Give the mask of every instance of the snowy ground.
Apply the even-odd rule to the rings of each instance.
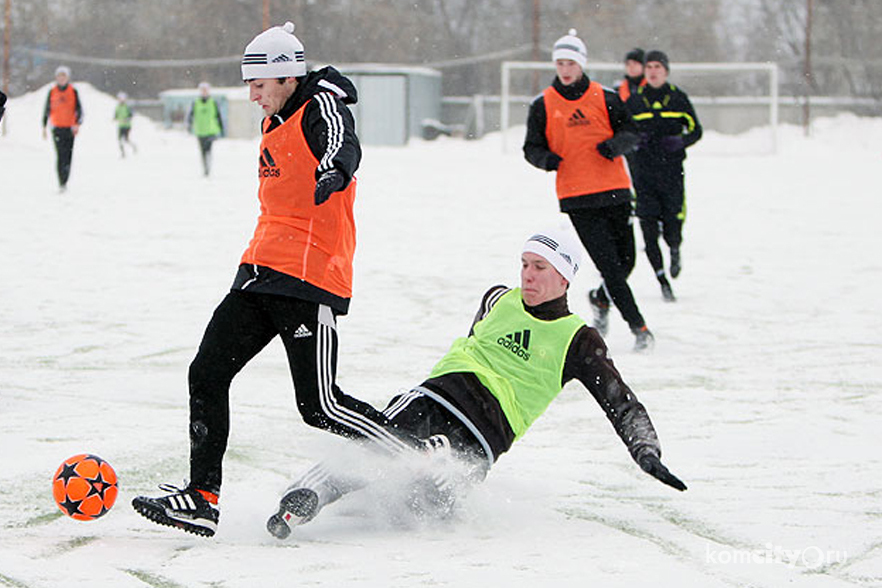
[[[69,192],[57,194],[53,147],[39,136],[44,90],[8,104],[7,136],[0,138],[0,248],[5,264],[0,320],[0,586],[239,587],[278,585],[381,586],[534,586],[825,587],[882,585],[882,461],[879,450],[882,331],[878,167],[882,161],[882,121],[847,117],[816,121],[813,138],[785,126],[777,155],[766,155],[767,131],[727,138],[711,134],[691,151],[687,172],[689,210],[682,277],[673,284],[680,301],[665,305],[642,255],[631,282],[657,343],[653,355],[634,355],[625,323],[615,316],[608,342],[618,367],[647,407],[659,431],[666,464],[691,487],[679,494],[638,471],[596,405],[578,384],[569,387],[448,523],[412,527],[391,526],[371,508],[370,495],[353,496],[330,507],[285,543],[267,536],[263,526],[288,478],[340,443],[298,420],[280,343],[270,347],[234,381],[233,422],[219,533],[214,539],[196,538],[143,520],[128,506],[132,497],[186,477],[186,371],[211,312],[225,293],[256,219],[256,142],[224,140],[216,144],[216,174],[202,178],[195,140],[136,117],[133,135],[140,152],[123,160],[116,150],[112,99],[81,85],[87,120],[77,141]],[[419,383],[453,338],[465,332],[486,286],[517,282],[520,245],[534,227],[565,222],[556,209],[551,177],[526,165],[519,152],[520,129],[502,154],[498,135],[476,142],[413,143],[407,148],[367,148],[359,175],[356,291],[350,315],[341,320],[340,385],[381,407],[394,391]],[[93,452],[112,462],[120,478],[120,499],[106,518],[86,524],[63,517],[52,502],[49,479],[62,459],[79,452]],[[588,317],[584,292],[597,281],[590,267],[575,282],[570,306]]]

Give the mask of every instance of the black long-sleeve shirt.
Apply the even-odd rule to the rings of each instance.
[[[583,325],[574,336],[567,353],[562,376],[561,387],[573,379],[579,380],[591,394],[604,411],[616,432],[625,444],[635,462],[648,453],[661,457],[660,445],[655,430],[645,409],[624,381],[609,356],[605,343],[599,333],[593,328]],[[515,437],[496,398],[472,373],[453,373],[429,379],[423,385],[444,397],[466,415],[484,436],[496,458],[511,447]],[[533,307],[525,306],[525,310],[539,320],[554,320],[570,315],[566,295]],[[473,322],[473,326],[487,315],[501,295],[510,290],[504,286],[495,286],[485,293],[479,310]]]

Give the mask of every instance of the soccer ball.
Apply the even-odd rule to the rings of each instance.
[[[53,495],[56,503],[62,512],[74,519],[87,521],[99,518],[111,509],[116,499],[118,491],[116,473],[109,463],[94,454],[79,454],[66,459],[58,468],[53,479]]]

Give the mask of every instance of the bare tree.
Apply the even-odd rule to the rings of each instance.
[[[379,62],[428,65],[443,68],[445,94],[464,95],[499,92],[499,63],[504,59],[531,59],[534,2],[539,5],[539,59],[549,59],[553,41],[575,27],[588,47],[589,61],[619,61],[632,46],[665,49],[673,63],[689,61],[774,61],[782,66],[782,93],[802,95],[806,89],[801,67],[804,59],[805,0],[758,0],[732,3],[719,0],[374,0],[267,0],[272,24],[293,20],[311,63]],[[224,86],[240,83],[235,60],[217,65],[202,64],[201,59],[237,55],[262,26],[264,1],[252,0],[60,0],[13,1],[11,88],[14,95],[48,82],[60,58],[45,56],[45,52],[86,58],[72,64],[77,79],[86,80],[107,91],[125,89],[134,96],[151,96],[168,87],[195,85],[201,78]],[[874,97],[882,96],[880,69],[882,58],[882,2],[875,0],[815,0],[814,39],[815,53],[812,93]],[[97,58],[192,60],[193,66],[135,67],[95,63]],[[724,80],[711,91],[729,91]]]

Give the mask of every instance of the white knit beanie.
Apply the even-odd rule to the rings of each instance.
[[[303,45],[293,33],[295,25],[289,21],[283,26],[277,26],[270,28],[256,36],[245,48],[241,67],[243,80],[270,78],[298,77],[306,74],[306,65]]]
[[[536,254],[547,260],[568,282],[572,283],[581,263],[581,245],[566,232],[558,229],[549,229],[537,233],[530,237],[524,245],[523,252],[528,252]]]
[[[567,35],[562,37],[555,42],[552,54],[552,61],[555,62],[560,59],[572,60],[579,64],[582,68],[586,68],[587,58],[587,52],[585,44],[576,35],[577,33],[575,29],[570,29]]]

